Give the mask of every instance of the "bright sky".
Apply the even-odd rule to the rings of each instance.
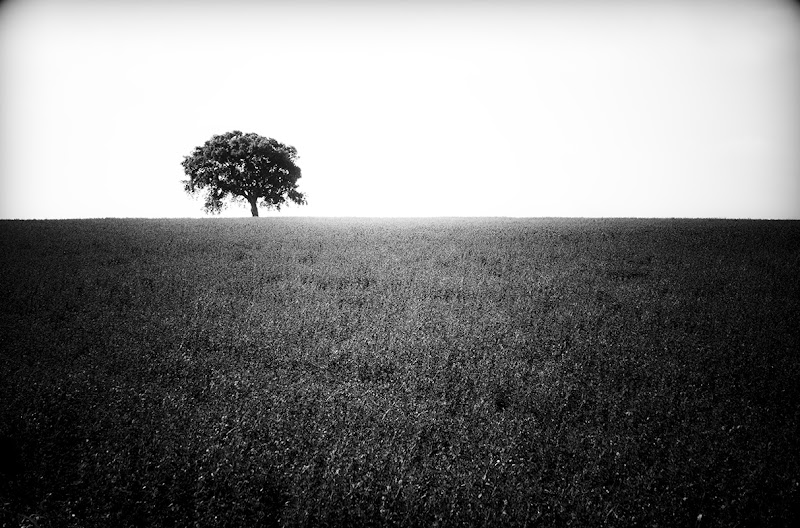
[[[203,217],[202,202],[183,193],[181,160],[213,135],[240,129],[296,146],[309,206],[284,208],[280,215],[328,216],[580,216],[800,218],[800,9],[791,2],[765,0],[545,1],[420,1],[172,1],[13,0],[0,3],[0,218],[161,217]],[[250,216],[248,207],[233,205],[224,216]]]

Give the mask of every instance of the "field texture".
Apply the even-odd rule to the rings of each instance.
[[[800,513],[800,222],[681,220],[424,220],[225,219],[215,220],[0,221],[0,523],[4,526],[602,526],[788,526]]]

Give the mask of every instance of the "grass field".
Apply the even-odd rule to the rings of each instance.
[[[263,219],[0,221],[0,324],[0,523],[4,526],[652,526],[787,526],[800,517],[800,222],[699,220],[403,219]]]

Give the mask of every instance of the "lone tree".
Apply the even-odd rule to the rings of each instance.
[[[230,197],[232,201],[245,201],[250,204],[252,216],[258,217],[258,205],[279,210],[287,198],[298,204],[306,204],[305,195],[297,190],[297,181],[301,176],[301,169],[294,163],[298,156],[295,148],[256,134],[234,131],[219,135],[215,135],[203,145],[195,148],[191,156],[185,156],[182,165],[189,179],[183,181],[185,191],[191,195],[205,190],[204,209],[210,213],[219,213],[225,206],[225,199]]]

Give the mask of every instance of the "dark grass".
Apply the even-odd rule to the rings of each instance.
[[[242,220],[0,221],[0,324],[0,520],[3,526],[497,526],[788,526],[800,516],[800,475],[800,222],[697,220],[371,220],[252,219]]]

